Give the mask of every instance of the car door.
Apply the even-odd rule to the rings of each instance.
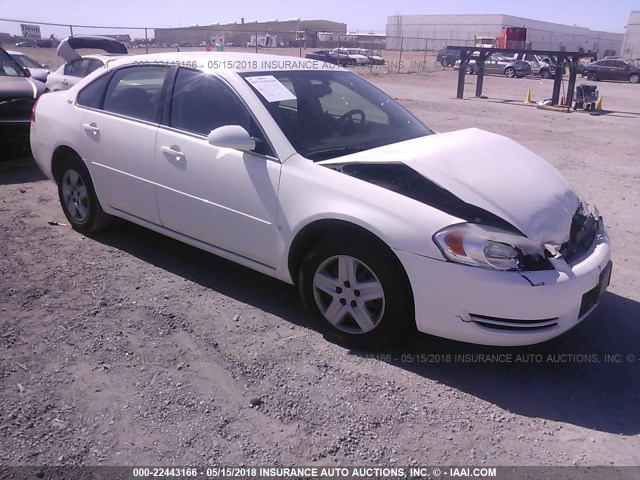
[[[252,114],[232,89],[220,78],[193,70],[180,68],[176,76],[168,111],[158,132],[155,151],[157,174],[159,211],[163,226],[215,247],[234,253],[269,266],[273,266],[276,249],[277,192],[281,166]],[[251,152],[219,147],[208,143],[207,136],[211,130],[226,125],[241,125],[254,137],[259,139],[256,150]]]
[[[101,76],[79,92],[77,103],[84,111],[81,127],[84,131],[81,155],[90,166],[99,198],[113,209],[156,224],[160,223],[156,199],[154,151],[160,113],[161,99],[170,70],[168,66],[137,65],[125,67]]]
[[[484,63],[484,69],[485,73],[495,74],[498,73],[502,73],[498,63],[498,59],[499,58],[494,55],[489,55],[486,59]]]
[[[628,80],[630,73],[630,69],[627,63],[623,61],[619,60],[612,60],[613,67],[612,68],[612,73],[615,80],[624,81]]]
[[[616,75],[614,69],[613,61],[609,60],[603,60],[598,62],[598,67],[597,73],[598,79],[607,80],[614,80]]]

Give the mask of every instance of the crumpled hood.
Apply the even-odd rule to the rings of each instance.
[[[435,134],[317,163],[326,164],[402,162],[433,182],[452,193],[464,201],[490,212],[509,222],[529,238],[543,244],[561,245],[569,239],[571,223],[580,201],[567,182],[554,167],[525,147],[506,137],[473,128],[447,133]]]

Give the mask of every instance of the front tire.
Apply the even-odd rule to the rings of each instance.
[[[640,74],[632,74],[631,76],[630,74],[629,81],[631,83],[636,84],[640,83]]]
[[[504,72],[506,77],[510,78],[514,78],[516,75],[515,69],[512,67],[507,67]]]
[[[474,72],[473,67],[471,65],[467,65],[465,68],[465,74],[468,75],[472,75]]]
[[[414,320],[413,299],[408,280],[401,264],[391,251],[375,244],[370,238],[356,237],[352,239],[319,241],[304,258],[299,275],[299,289],[303,304],[322,330],[341,343],[358,348],[374,348],[390,343],[406,331]]]
[[[593,72],[591,72],[587,74],[587,80],[594,81],[598,80],[597,79],[597,77],[595,73]]]
[[[71,157],[63,161],[57,180],[59,198],[64,214],[71,225],[77,232],[86,233],[96,231],[108,224],[109,216],[103,210],[97,198],[89,172],[83,162],[79,158]]]
[[[550,70],[546,69],[543,69],[540,73],[541,78],[543,79],[547,79],[551,78],[551,74]]]

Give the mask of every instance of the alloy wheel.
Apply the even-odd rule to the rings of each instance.
[[[382,319],[385,311],[385,296],[382,284],[372,270],[366,264],[354,257],[347,255],[337,255],[328,258],[317,267],[313,280],[313,293],[316,304],[325,319],[336,328],[346,333],[355,334],[367,333],[375,329]]]
[[[76,222],[83,223],[88,219],[89,213],[89,196],[87,188],[81,175],[76,170],[70,169],[64,173],[62,184],[62,193],[64,204],[69,214]]]

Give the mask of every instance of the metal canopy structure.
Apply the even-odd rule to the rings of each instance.
[[[520,53],[529,53],[543,56],[547,56],[555,60],[557,66],[562,66],[567,61],[569,72],[569,78],[568,89],[566,97],[566,104],[570,106],[572,103],[577,74],[576,66],[581,58],[597,58],[595,53],[568,52],[564,51],[534,50],[511,49],[505,48],[486,48],[462,46],[451,46],[447,48],[460,50],[460,66],[458,78],[457,93],[457,98],[461,100],[464,96],[464,80],[466,73],[465,71],[467,63],[471,56],[472,52],[479,52],[479,56],[474,56],[477,66],[476,97],[480,97],[482,93],[484,73],[484,62],[489,55],[493,53],[513,54]],[[560,91],[563,75],[563,68],[556,68],[553,85],[552,102],[553,105],[558,105],[560,98]]]

